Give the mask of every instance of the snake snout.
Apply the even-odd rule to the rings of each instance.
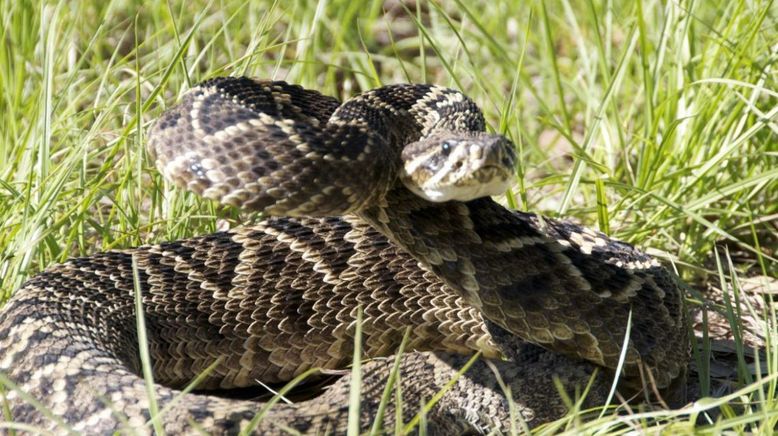
[[[487,169],[510,175],[515,168],[515,163],[516,157],[513,144],[510,140],[500,135],[488,135],[488,140],[481,144],[474,146],[470,145],[473,152],[473,168],[475,172],[482,169]]]

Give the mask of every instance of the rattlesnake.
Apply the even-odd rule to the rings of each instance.
[[[453,378],[475,350],[484,354],[425,415],[425,422],[434,433],[509,429],[520,416],[533,425],[558,417],[565,411],[551,377],[559,377],[566,388],[583,387],[592,374],[601,374],[588,396],[591,403],[602,403],[613,373],[620,366],[621,389],[633,392],[649,383],[662,392],[683,380],[689,350],[683,296],[675,277],[651,258],[631,246],[577,225],[506,209],[485,196],[503,191],[515,159],[511,142],[499,134],[488,134],[479,108],[459,91],[428,85],[392,85],[369,91],[344,103],[292,84],[222,77],[199,84],[153,125],[148,145],[163,176],[207,198],[270,216],[258,224],[181,241],[103,253],[54,266],[28,281],[4,306],[0,323],[0,374],[10,379],[5,395],[12,420],[45,428],[97,431],[150,428],[150,406],[140,369],[134,300],[135,287],[141,292],[162,425],[168,432],[243,430],[260,409],[264,414],[256,431],[345,432],[351,379],[345,375],[318,397],[294,404],[275,404],[268,412],[256,401],[217,396],[213,390],[287,381],[311,368],[344,368],[352,359],[357,318],[361,313],[362,355],[375,358],[363,365],[358,426],[368,430],[373,424],[394,359],[377,358],[392,354],[410,326],[408,350],[397,359],[400,377],[393,392],[404,406],[396,411],[394,397],[386,405],[382,429],[390,431],[408,421]],[[195,394],[178,391],[209,368]],[[505,398],[506,385],[516,408]],[[630,344],[621,353],[627,331]]]

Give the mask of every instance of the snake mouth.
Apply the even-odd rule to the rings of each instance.
[[[468,201],[483,197],[495,196],[503,194],[509,188],[512,177],[512,172],[503,166],[499,165],[486,165],[475,170],[472,170],[456,180],[452,181],[448,183],[425,187],[421,196],[435,202],[440,202],[452,200],[463,201]]]

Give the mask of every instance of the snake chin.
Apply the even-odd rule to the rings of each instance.
[[[468,175],[468,177],[458,179],[455,183],[438,185],[432,184],[425,185],[420,187],[412,185],[405,185],[415,194],[427,200],[438,203],[450,201],[469,201],[479,198],[500,195],[506,192],[510,185],[511,178],[511,174],[502,168],[492,167],[487,167]]]

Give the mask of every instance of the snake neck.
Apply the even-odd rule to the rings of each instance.
[[[400,84],[384,86],[361,94],[343,103],[330,117],[329,124],[338,126],[354,124],[362,126],[373,135],[385,138],[396,157],[405,145],[438,131],[451,131],[474,132],[484,131],[485,123],[483,115],[475,102],[457,90],[431,85]]]
[[[630,334],[622,377],[637,385],[643,368],[648,368],[659,388],[665,387],[682,374],[683,363],[666,357],[688,354],[688,338],[683,334],[685,323],[682,295],[672,276],[653,259],[626,244],[572,224],[507,210],[487,197],[468,202],[434,203],[421,199],[402,187],[396,187],[387,194],[382,203],[361,212],[360,216],[431,269],[463,298],[496,324],[519,337],[555,351],[586,360],[613,370],[618,367],[625,335]],[[653,316],[631,316],[637,313],[654,313]],[[667,353],[668,348],[678,353]]]

